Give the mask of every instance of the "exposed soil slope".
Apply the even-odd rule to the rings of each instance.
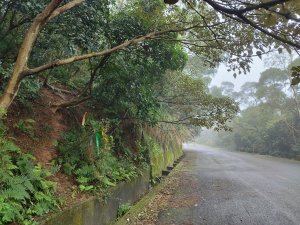
[[[70,94],[62,93],[46,88],[42,88],[40,92],[40,97],[33,102],[29,108],[15,104],[11,108],[7,115],[6,124],[8,128],[8,133],[9,137],[13,138],[16,144],[21,147],[22,151],[33,154],[36,162],[41,164],[45,168],[50,169],[53,164],[53,161],[57,159],[58,153],[56,148],[57,142],[63,133],[67,131],[72,125],[79,122],[82,112],[85,109],[79,107],[76,111],[72,110],[65,110],[54,112],[50,107],[53,103],[58,104],[66,101],[74,97]],[[57,193],[61,199],[69,205],[85,199],[89,196],[78,191],[74,178],[61,172],[58,172],[49,178],[57,183]],[[28,132],[24,132],[24,129],[20,129],[16,124],[20,121],[26,121],[27,119],[31,119],[35,122],[28,124],[32,127],[33,135],[29,135]]]

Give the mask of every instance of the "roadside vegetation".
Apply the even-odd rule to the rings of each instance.
[[[241,87],[241,91],[235,91],[233,83],[227,82],[223,82],[221,87],[213,87],[214,95],[223,94],[229,96],[239,102],[243,109],[234,120],[230,124],[234,132],[229,133],[221,132],[219,134],[207,131],[203,133],[198,142],[206,143],[240,151],[270,155],[289,158],[300,159],[300,119],[299,96],[299,87],[291,85],[291,79],[292,67],[300,65],[300,58],[293,59],[292,55],[287,53],[282,55],[274,54],[265,61],[270,67],[260,74],[259,82],[247,82]]]
[[[51,174],[51,172],[42,168],[41,164],[33,164],[34,156],[28,153],[22,153],[19,147],[6,137],[6,130],[3,124],[0,125],[0,150],[1,154],[0,179],[1,190],[0,201],[0,223],[3,224],[14,221],[19,221],[26,225],[31,225],[36,223],[33,220],[33,216],[36,215],[40,216],[51,211],[59,206],[59,201],[55,194],[55,183],[47,179]]]
[[[0,4],[0,162],[0,224],[18,223],[23,224],[37,224],[41,216],[59,209],[65,208],[92,195],[105,196],[111,187],[122,181],[128,181],[139,175],[145,168],[150,166],[152,176],[159,176],[157,168],[163,160],[166,165],[180,155],[182,142],[193,136],[200,128],[229,131],[234,125],[229,123],[239,111],[239,106],[232,96],[218,95],[209,92],[208,86],[210,77],[221,62],[226,62],[234,76],[249,71],[253,56],[260,56],[272,51],[290,51],[299,49],[299,4],[297,0],[283,1],[252,1],[248,4],[238,1],[183,1],[174,6],[172,1],[153,0],[115,1],[83,0],[26,0],[22,1],[2,0]],[[292,83],[299,83],[299,66],[292,66]],[[291,110],[288,118],[290,124],[294,114]],[[121,215],[126,211],[126,207],[120,210]],[[261,104],[266,104],[268,100],[261,100]],[[224,3],[230,8],[223,7]]]

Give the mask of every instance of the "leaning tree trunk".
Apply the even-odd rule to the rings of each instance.
[[[128,40],[117,46],[98,52],[94,52],[77,56],[73,56],[69,58],[54,61],[32,69],[27,68],[27,65],[30,55],[32,49],[39,33],[43,27],[48,21],[57,16],[84,2],[86,0],[73,0],[60,7],[59,6],[63,0],[52,0],[49,4],[43,11],[43,12],[37,15],[26,34],[22,44],[19,51],[16,63],[15,62],[14,70],[6,87],[2,96],[0,96],[0,118],[1,118],[3,111],[7,110],[11,104],[18,92],[19,87],[21,82],[23,78],[30,75],[37,74],[48,69],[73,63],[74,62],[84,60],[91,58],[109,55],[117,51],[127,48],[128,46],[137,44],[151,38],[158,37],[165,34],[169,33],[173,33],[182,32],[195,28],[200,28],[198,23],[189,27],[176,29],[172,29],[161,31],[157,31],[149,33],[143,36],[139,36],[132,39]]]
[[[12,75],[12,79],[9,80],[9,82],[6,87],[1,97],[0,98],[0,108],[4,109],[6,111],[9,107],[14,99],[18,91],[21,80],[20,73],[18,72],[17,71],[13,77]]]
[[[0,108],[7,110],[11,104],[18,92],[19,87],[21,82],[24,77],[23,73],[26,69],[30,54],[38,35],[42,28],[50,17],[54,10],[58,8],[60,4],[63,0],[52,0],[42,12],[36,16],[27,32],[21,45],[13,71],[9,81],[0,99]]]

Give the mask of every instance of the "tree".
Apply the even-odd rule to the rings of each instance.
[[[291,158],[295,158],[299,157],[299,139],[300,135],[299,122],[299,108],[293,91],[290,89],[289,74],[288,70],[280,65],[281,68],[270,68],[262,72],[258,82],[253,82],[245,83],[242,88],[241,95],[246,97],[242,99],[248,107],[242,111],[230,125],[233,127],[233,134],[226,134],[222,133],[219,137],[223,143],[234,143],[237,150],[244,151],[261,153]],[[284,67],[289,68],[298,65],[300,61],[296,60]],[[253,98],[255,104],[250,104]]]
[[[145,52],[144,48],[131,48],[129,52],[120,52],[111,56],[109,64],[101,71],[101,77],[95,81],[95,86],[91,93],[94,107],[98,105],[103,108],[106,116],[111,119],[128,120],[128,119],[137,120],[149,123],[153,125],[157,122],[157,112],[160,107],[155,90],[155,86],[163,82],[164,74],[168,71],[182,70],[186,61],[186,55],[181,47],[176,43],[153,41],[145,43],[150,50]],[[167,62],[170,57],[172,60]]]
[[[257,100],[256,92],[257,82],[246,82],[241,86],[241,90],[239,93],[239,100],[240,104],[241,104],[247,107],[252,106],[254,106],[258,104],[258,98]]]
[[[275,108],[281,108],[282,105],[286,98],[286,95],[283,89],[289,84],[289,80],[287,74],[282,70],[274,68],[270,68],[263,72],[262,71],[259,81],[257,85],[256,95],[260,101],[264,102],[268,102],[268,104],[273,104],[271,105]]]
[[[201,56],[197,55],[192,54],[194,55],[189,55],[189,58],[185,66],[184,71],[187,74],[192,77],[196,78],[200,78],[207,84],[205,85],[209,85],[212,79],[216,72],[216,68],[214,68],[208,65],[207,66],[206,60],[208,59]]]
[[[233,118],[239,110],[238,105],[230,98],[223,96],[213,96],[208,93],[208,89],[205,83],[199,78],[195,78],[179,72],[170,72],[165,75],[164,81],[159,89],[160,90],[158,98],[159,98],[162,105],[166,108],[168,113],[173,116],[173,120],[163,120],[159,122],[177,124],[181,124],[189,126],[195,126],[208,128],[212,128],[216,130],[230,130],[230,126],[227,126],[226,122],[232,120]]]
[[[27,30],[21,45],[15,62],[13,71],[2,95],[0,98],[0,107],[7,110],[17,94],[22,80],[27,77],[35,75],[50,69],[66,65],[91,58],[102,57],[153,38],[169,41],[178,41],[193,51],[206,57],[210,63],[217,63],[221,61],[222,52],[227,52],[227,61],[232,63],[232,69],[246,72],[245,71],[249,70],[250,57],[254,53],[250,51],[254,48],[261,49],[254,54],[260,55],[268,49],[271,43],[275,43],[275,47],[279,48],[282,43],[285,48],[289,48],[288,45],[299,50],[299,25],[298,27],[299,3],[295,0],[275,0],[266,2],[254,1],[247,3],[236,1],[220,1],[206,0],[195,3],[184,1],[186,7],[181,10],[177,7],[171,10],[169,14],[160,13],[166,17],[165,23],[159,23],[152,26],[152,31],[147,33],[140,32],[140,35],[113,46],[105,47],[94,52],[90,52],[82,54],[75,53],[73,56],[48,62],[44,64],[28,68],[28,63],[31,58],[31,52],[46,24],[53,21],[58,22],[61,15],[78,7],[85,5],[92,6],[91,1],[86,0],[74,0],[66,2],[59,0],[53,0],[45,6],[44,2],[37,5],[42,9],[40,13],[35,16]],[[177,39],[167,34],[182,33],[182,38]],[[1,3],[4,5],[10,5],[12,1],[7,0]],[[228,35],[224,34],[236,29],[238,32]],[[9,7],[1,11],[2,15],[6,15],[6,11]],[[91,11],[92,13],[87,15],[94,15],[95,11]],[[107,6],[112,2],[107,1]],[[73,18],[78,18],[75,14]],[[242,45],[236,43],[240,41]],[[229,7],[223,7],[224,4]]]

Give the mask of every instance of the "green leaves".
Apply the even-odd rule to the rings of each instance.
[[[119,207],[117,213],[117,217],[119,218],[123,216],[131,209],[132,205],[130,203],[127,203],[119,205]]]
[[[119,159],[112,154],[112,138],[106,134],[109,124],[94,120],[93,119],[91,124],[88,118],[85,130],[81,128],[72,130],[64,135],[62,140],[59,142],[58,146],[60,157],[59,162],[66,173],[70,175],[74,175],[78,184],[79,190],[90,192],[102,190],[103,191],[115,185],[120,181],[129,180],[138,175],[139,168],[133,164],[136,163],[129,157],[123,156],[123,158]],[[91,140],[95,137],[95,132],[100,132],[101,134],[103,144],[97,157],[94,153],[96,149],[95,142],[93,145]]]
[[[298,85],[300,82],[300,66],[295,66],[291,68],[291,77],[292,75],[291,85]]]
[[[266,15],[265,16],[263,22],[265,26],[267,26],[271,27],[277,24],[277,19],[278,17],[271,13]]]
[[[177,124],[189,125],[201,127],[219,129],[226,129],[230,128],[226,125],[226,121],[233,118],[239,110],[237,103],[227,97],[221,96],[213,96],[208,93],[208,89],[205,83],[199,78],[192,77],[179,72],[170,72],[165,75],[165,79],[161,86],[162,90],[159,90],[161,101],[164,107],[174,117],[173,121],[168,121]]]
[[[97,81],[92,93],[94,100],[93,102],[95,106],[100,105],[104,105],[104,117],[111,119],[119,119],[123,117],[136,119],[154,125],[158,117],[159,104],[155,95],[154,87],[157,83],[161,82],[162,74],[169,70],[173,70],[182,69],[186,61],[186,54],[180,45],[169,42],[164,42],[157,40],[145,41],[141,46],[131,47],[130,52],[126,51],[111,56],[109,65],[103,70],[101,78]],[[122,29],[130,34],[132,32],[139,30],[138,26],[143,26],[145,30],[148,29],[141,21],[132,21],[131,17],[127,16],[129,21],[128,26],[133,26],[127,29],[125,25],[119,32],[123,32]]]
[[[57,200],[54,196],[54,191],[55,183],[46,179],[51,174],[47,171],[43,170],[40,165],[35,165],[33,162],[33,155],[25,154],[20,151],[19,147],[7,139],[4,134],[0,134],[0,152],[1,156],[0,163],[0,224],[5,224],[11,222],[18,222],[24,224],[35,224],[32,217],[36,215],[41,215],[50,211],[58,206]]]
[[[262,154],[267,154],[291,158],[296,158],[300,155],[297,149],[299,147],[300,127],[300,122],[298,101],[297,101],[299,89],[297,86],[291,87],[290,82],[291,79],[290,74],[292,74],[292,84],[298,84],[300,71],[299,58],[288,64],[289,57],[279,59],[280,64],[275,65],[274,60],[272,64],[279,68],[270,68],[262,72],[258,82],[249,82],[244,84],[241,88],[239,95],[245,109],[235,118],[231,124],[233,128],[233,134],[227,134],[223,133],[219,137],[221,143],[231,143],[237,150],[250,152],[254,152]],[[276,60],[280,58],[277,54]]]

